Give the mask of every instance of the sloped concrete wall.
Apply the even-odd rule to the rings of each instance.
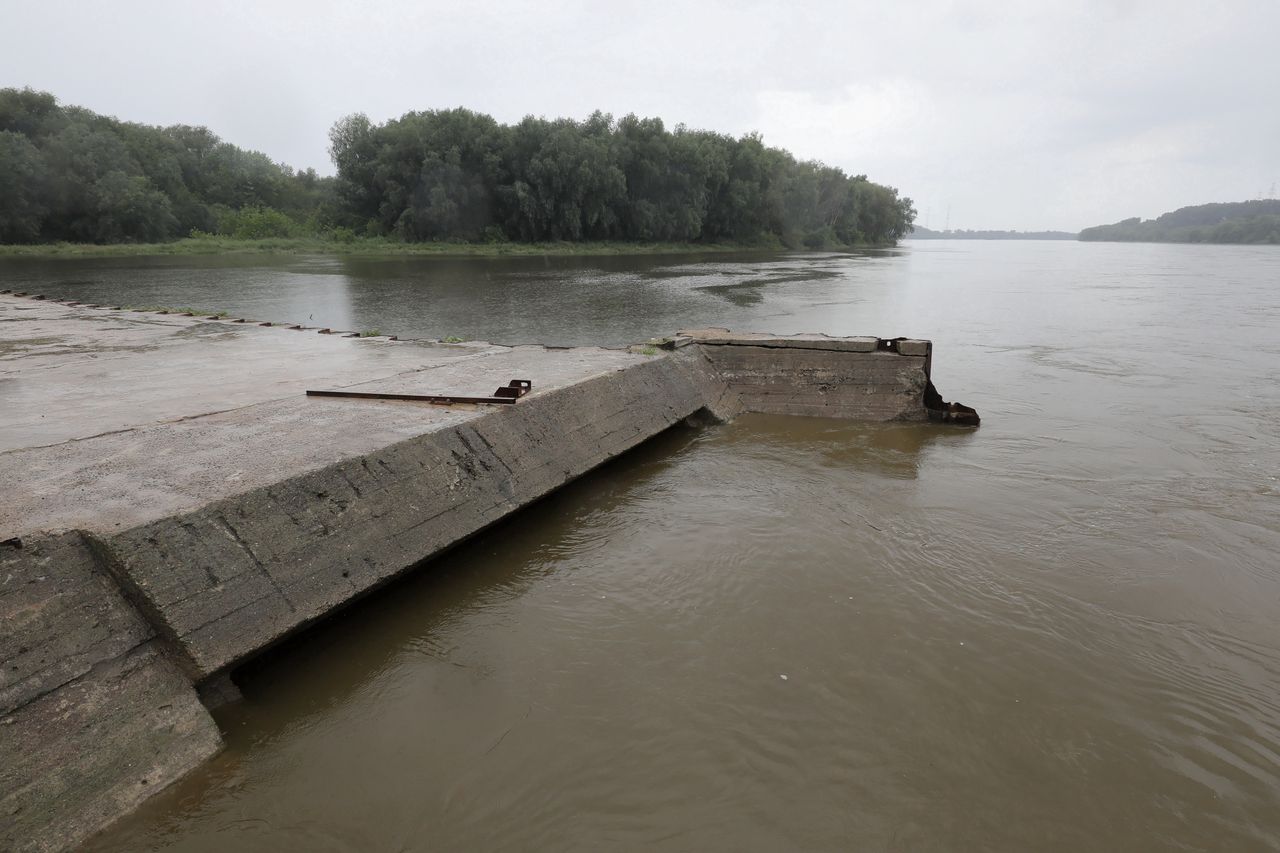
[[[190,678],[200,681],[237,662],[632,447],[701,409],[705,402],[686,371],[672,359],[658,359],[500,408],[458,427],[437,431],[283,482],[125,532],[107,540],[117,574],[176,649]]]
[[[0,850],[59,850],[74,844],[132,808],[216,752],[221,746],[220,734],[186,677],[160,651],[153,630],[121,595],[114,581],[101,571],[89,542],[77,531],[0,544]]]
[[[863,348],[862,339],[827,339],[833,345],[763,345],[752,343],[706,343],[502,408],[455,428],[432,432],[338,464],[119,534],[107,540],[114,572],[164,636],[172,642],[188,675],[197,682],[209,678],[428,558],[700,410],[726,418],[743,411],[877,420],[924,419],[925,358]]]

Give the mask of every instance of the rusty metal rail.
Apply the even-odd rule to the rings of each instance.
[[[329,397],[363,399],[425,402],[437,404],[471,403],[476,404],[513,404],[531,391],[532,381],[516,379],[497,389],[492,396],[471,396],[403,393],[367,392],[344,390],[307,390],[306,395],[312,397]]]

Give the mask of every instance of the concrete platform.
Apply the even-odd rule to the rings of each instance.
[[[0,478],[10,489],[0,508],[0,539],[31,529],[78,528],[102,533],[134,526],[434,430],[457,425],[485,413],[481,407],[307,399],[304,391],[317,387],[484,395],[513,378],[536,374],[535,397],[649,359],[619,350],[492,346],[484,343],[444,344],[343,336],[147,312],[115,311],[0,296]]]
[[[658,349],[541,348],[357,338],[224,319],[114,310],[0,294],[0,797],[0,849],[57,850],[74,844],[217,751],[221,738],[195,692],[254,655],[631,447],[699,412],[722,420],[749,411],[886,420],[925,420],[931,346],[927,340],[738,334],[718,329],[684,332]],[[388,393],[487,395],[514,378],[532,380],[532,392],[514,404],[494,406],[306,397],[305,390],[345,388]]]

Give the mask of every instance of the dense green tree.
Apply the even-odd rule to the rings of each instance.
[[[617,121],[598,111],[583,122],[528,117],[510,128],[467,110],[407,114],[378,126],[359,113],[337,122],[331,133],[331,148],[349,226],[408,240],[497,236],[526,241],[595,239],[768,242],[819,247],[895,241],[907,232],[915,215],[911,202],[891,190],[819,163],[797,161],[787,152],[765,146],[758,134],[737,138],[679,127],[669,132],[660,120],[628,115]]]
[[[94,184],[92,238],[94,242],[109,243],[137,240],[147,242],[163,241],[174,234],[178,223],[173,215],[169,198],[155,188],[146,177],[128,175],[121,171],[111,171]]]
[[[242,237],[290,236],[331,230],[411,241],[456,239],[693,241],[729,241],[817,248],[893,241],[908,232],[915,214],[910,201],[893,190],[815,162],[801,162],[753,134],[738,138],[680,127],[668,131],[660,119],[595,113],[582,121],[528,117],[511,127],[467,109],[412,112],[378,125],[360,113],[339,120],[330,131],[330,151],[338,177],[325,179],[312,170],[299,171],[223,141],[206,128],[183,125],[161,128],[126,122],[58,104],[52,95],[27,89],[0,89],[0,240],[7,242],[70,241],[155,241],[212,231]]]
[[[622,232],[635,240],[692,241],[701,235],[706,208],[710,164],[702,155],[697,137],[680,127],[673,133],[667,133],[660,119],[642,119],[629,114],[617,123],[617,144],[619,164],[625,176],[627,197],[622,217]]]
[[[47,169],[38,149],[22,134],[8,130],[0,131],[0,243],[25,243],[37,240],[47,208],[46,203],[49,193],[49,181]]]
[[[184,126],[161,128],[124,122],[75,107],[61,107],[52,95],[27,89],[0,89],[0,242],[30,242],[61,240],[94,242],[158,241],[216,229],[220,214],[245,208],[277,208],[298,222],[333,217],[331,182],[312,172],[296,173],[259,154],[222,142],[209,129]]]
[[[620,221],[626,198],[626,181],[611,152],[608,116],[597,115],[581,125],[566,119],[550,122],[529,118],[516,127],[509,153],[508,172],[512,178],[511,190],[505,194],[509,207],[507,222],[521,240],[567,240],[602,239],[621,236]]]
[[[56,98],[51,94],[30,89],[0,88],[0,131],[14,132],[34,141],[43,138],[57,125],[61,123],[61,111],[57,104]]]

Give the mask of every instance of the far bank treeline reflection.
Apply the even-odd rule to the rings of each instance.
[[[629,115],[619,119],[598,112],[583,121],[529,117],[511,126],[466,109],[414,112],[378,125],[359,113],[339,120],[330,131],[330,150],[338,176],[324,178],[311,169],[301,171],[222,141],[207,128],[179,125],[162,128],[127,122],[59,103],[51,93],[0,88],[0,243],[84,242],[89,243],[157,242],[206,233],[244,238],[313,237],[343,241],[372,238],[401,241],[586,241],[603,240],[761,244],[816,248],[892,243],[908,232],[916,215],[911,201],[893,189],[764,144],[756,133],[737,138]]]

